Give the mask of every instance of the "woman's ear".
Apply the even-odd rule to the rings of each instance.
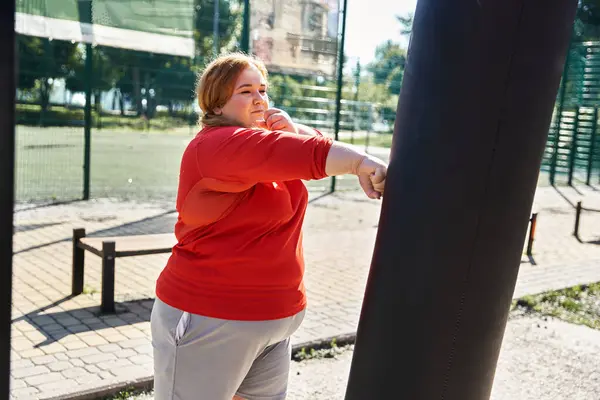
[[[213,113],[216,115],[221,115],[222,113],[222,109],[221,107],[217,107],[213,109]]]

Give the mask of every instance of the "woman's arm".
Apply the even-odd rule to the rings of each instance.
[[[310,136],[323,136],[320,132],[313,128],[309,127],[309,126],[297,123],[294,123],[297,129],[299,135],[300,134]]]

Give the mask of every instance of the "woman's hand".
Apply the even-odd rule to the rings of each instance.
[[[299,134],[298,129],[294,123],[291,118],[285,111],[275,108],[271,108],[264,112],[264,121],[259,121],[259,127],[273,131],[277,130]]]
[[[366,156],[359,165],[356,173],[358,176],[359,182],[363,190],[368,197],[372,199],[379,199],[382,197],[384,190],[387,173],[387,165],[382,161],[374,157]]]

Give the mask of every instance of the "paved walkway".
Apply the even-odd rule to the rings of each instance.
[[[152,375],[152,348],[150,342],[149,318],[154,296],[154,282],[169,255],[134,257],[117,260],[116,296],[118,311],[116,315],[99,316],[100,259],[86,253],[85,293],[73,298],[69,297],[71,280],[72,228],[84,227],[93,235],[141,234],[171,232],[175,219],[171,203],[139,203],[98,200],[50,207],[18,210],[15,214],[14,257],[14,279],[11,386],[12,398],[51,398],[138,380]],[[363,199],[356,191],[313,199],[309,207],[305,225],[306,276],[309,306],[304,323],[292,339],[295,344],[322,338],[355,332],[373,248],[381,202]],[[600,213],[585,212],[582,221],[580,242],[571,236],[574,213],[566,199],[572,202],[583,196],[588,207],[600,208],[600,193],[591,189],[561,189],[562,195],[553,188],[541,187],[536,194],[535,207],[539,213],[537,236],[533,258],[523,257],[515,296],[600,280],[600,245],[592,242],[600,240]]]

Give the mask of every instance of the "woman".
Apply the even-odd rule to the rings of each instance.
[[[189,144],[182,157],[177,202],[178,219],[175,229],[178,242],[157,282],[156,299],[151,318],[154,353],[156,399],[211,400],[272,400],[285,399],[291,353],[290,337],[302,322],[306,303],[303,281],[302,224],[307,204],[307,191],[302,181],[344,174],[356,174],[368,198],[377,199],[382,196],[387,164],[352,147],[326,138],[314,129],[295,123],[284,111],[268,108],[267,87],[267,70],[261,61],[243,54],[231,54],[220,57],[207,66],[198,83],[197,96],[202,112],[202,129]]]

